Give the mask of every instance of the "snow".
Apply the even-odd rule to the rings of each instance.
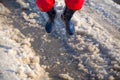
[[[8,78],[12,80],[18,80],[22,79],[27,80],[49,80],[50,78],[53,80],[109,80],[120,80],[120,35],[119,37],[120,31],[119,32],[120,27],[120,6],[111,0],[87,0],[82,10],[76,12],[73,17],[71,21],[75,26],[76,31],[75,35],[71,36],[67,35],[65,30],[64,25],[60,17],[63,12],[65,5],[63,0],[55,0],[55,8],[57,15],[55,20],[55,24],[53,28],[53,32],[51,34],[47,34],[44,29],[44,27],[48,18],[47,14],[39,11],[35,5],[35,0],[31,0],[26,2],[29,3],[29,7],[31,10],[24,11],[16,9],[12,5],[10,8],[10,13],[12,9],[12,11],[16,12],[12,14],[6,13],[8,15],[0,15],[1,20],[0,21],[0,52],[1,50],[0,57],[0,80],[8,80]]]
[[[16,29],[11,25],[9,25],[7,21],[9,20],[8,18],[4,16],[0,16],[1,20],[0,21],[0,80],[22,80],[20,79],[29,80],[39,80],[37,79],[41,78],[41,80],[45,79],[48,80],[50,79],[46,76],[48,75],[44,70],[44,69],[40,67],[39,62],[39,57],[34,54],[36,53],[32,50],[30,42],[30,39],[25,37],[26,36],[22,35],[18,29]]]

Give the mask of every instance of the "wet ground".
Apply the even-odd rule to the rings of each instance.
[[[109,52],[108,48],[104,47],[102,43],[98,40],[92,36],[85,33],[85,35],[80,32],[76,33],[76,35],[72,36],[67,35],[64,30],[64,26],[60,19],[56,19],[56,23],[54,27],[56,27],[51,34],[47,34],[44,29],[44,27],[46,20],[44,15],[47,15],[44,13],[39,13],[38,17],[34,18],[39,22],[40,20],[40,23],[32,23],[28,20],[24,19],[22,15],[23,13],[27,14],[27,16],[32,13],[37,12],[36,9],[32,9],[32,11],[26,10],[22,11],[22,14],[20,9],[17,8],[21,7],[12,0],[11,0],[4,3],[7,8],[8,7],[11,11],[12,13],[9,14],[11,15],[7,15],[12,21],[13,19],[13,25],[17,27],[14,28],[17,28],[26,36],[31,38],[32,40],[31,41],[32,47],[39,56],[40,54],[40,64],[44,66],[47,72],[49,72],[49,76],[55,80],[62,80],[59,75],[62,74],[67,74],[76,80],[87,80],[92,79],[90,80],[103,79],[108,79],[111,75],[117,79],[120,79],[119,74],[119,68],[114,72],[109,73],[103,72],[100,73],[107,74],[105,75],[107,76],[104,76],[99,73],[97,73],[97,69],[99,69],[90,65],[93,63],[89,64],[87,62],[87,57],[90,58],[88,61],[92,59],[89,53],[91,52],[86,48],[89,46],[89,43],[93,43],[93,45],[95,45],[99,44],[101,46],[97,47],[100,51],[101,52],[97,52],[100,54],[100,57],[97,58],[100,58],[107,61],[100,61],[99,65],[96,61],[94,65],[104,66],[103,65],[111,66],[111,59],[113,58],[106,57],[110,55]],[[78,48],[84,48],[83,50],[77,49],[73,47],[82,42],[78,40],[80,39],[85,41],[84,42],[83,45],[78,45]],[[32,0],[30,6],[31,8],[35,8],[33,0]],[[82,65],[80,64],[84,65],[85,69],[79,69],[79,64]],[[91,13],[90,8],[86,8],[89,7],[87,6],[84,8],[89,10],[84,12]],[[108,72],[113,67],[111,67],[107,69],[104,67],[106,70]],[[107,26],[110,24],[105,24],[108,21],[104,22],[105,25]],[[91,14],[91,16],[94,16],[96,14]],[[100,20],[95,18],[97,17],[94,17],[95,20]],[[96,59],[97,57],[95,59],[95,60],[99,62],[99,60]],[[118,60],[116,60],[119,64],[120,64]],[[118,75],[114,75],[117,73]],[[84,13],[82,12],[81,12],[82,14]],[[97,12],[96,15],[98,15]],[[103,23],[103,21],[102,22],[99,23]],[[109,27],[105,27],[108,28],[110,28]],[[102,68],[100,68],[100,69],[104,69]],[[110,75],[108,75],[108,74],[112,74]],[[10,4],[8,5],[5,4]],[[16,5],[11,5],[14,4]],[[110,29],[112,29],[111,27]],[[118,48],[117,50],[119,50]]]

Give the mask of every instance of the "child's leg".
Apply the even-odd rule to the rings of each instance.
[[[54,21],[56,14],[56,13],[54,9],[54,2],[56,1],[52,0],[36,0],[36,4],[38,7],[40,11],[45,12],[48,14],[49,19],[46,24],[45,29],[47,33],[50,33],[52,30],[53,24],[54,26]]]
[[[78,10],[82,8],[84,1],[85,0],[65,0],[66,7],[61,17],[63,20],[65,24],[67,33],[71,35],[73,35],[75,31],[74,26],[71,25],[70,21],[72,17],[76,10]]]
[[[67,8],[74,11],[79,10],[81,9],[84,3],[84,0],[65,0],[65,5],[66,3]]]
[[[70,21],[75,11],[71,10],[66,7],[62,15],[61,16],[62,19],[65,24],[66,31],[69,35],[73,35],[75,31],[74,26],[72,26]]]
[[[51,10],[54,6],[55,1],[53,0],[36,0],[36,4],[39,10],[43,12],[47,12]]]
[[[56,14],[56,12],[53,7],[51,10],[47,12],[49,19],[45,27],[45,29],[47,33],[51,33],[53,25],[54,25],[54,21]]]

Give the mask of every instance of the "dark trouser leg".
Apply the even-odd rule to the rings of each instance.
[[[56,14],[55,10],[54,9],[53,7],[51,10],[47,12],[49,19],[47,23],[46,24],[45,29],[47,33],[50,33],[52,30],[53,24],[54,26],[54,21]]]

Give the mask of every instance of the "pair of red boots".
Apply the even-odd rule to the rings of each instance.
[[[67,33],[70,35],[73,35],[75,31],[75,30],[74,26],[70,23],[70,21],[72,17],[75,12],[76,11],[81,9],[83,5],[84,1],[85,0],[65,0],[66,7],[62,15],[61,16],[62,19],[65,24]],[[36,4],[38,7],[40,11],[45,12],[48,14],[49,18],[49,19],[45,27],[46,32],[49,33],[52,31],[52,28],[54,24],[54,20],[56,15],[56,13],[53,7],[55,2],[54,0],[36,0]]]

